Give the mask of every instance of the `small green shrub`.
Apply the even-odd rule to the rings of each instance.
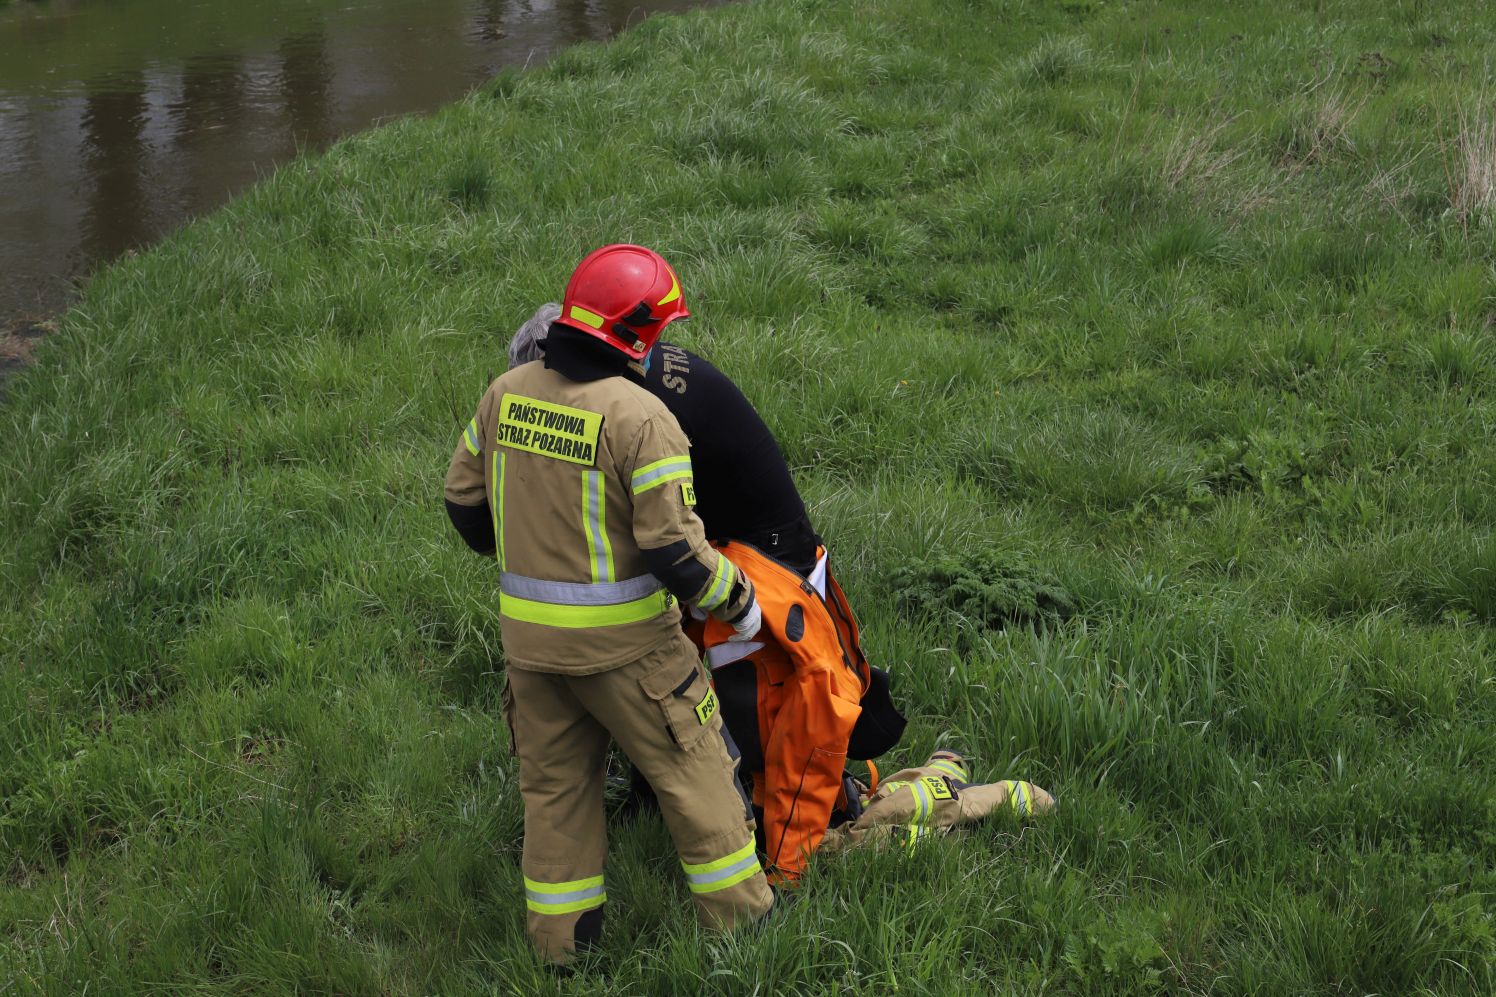
[[[1076,614],[1076,604],[1071,594],[1050,574],[992,552],[982,552],[963,559],[945,558],[897,569],[891,579],[900,611],[913,619],[947,620],[954,617],[997,631],[1014,625],[1043,630],[1051,627]]]

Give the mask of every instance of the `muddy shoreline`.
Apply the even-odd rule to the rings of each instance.
[[[57,331],[56,320],[51,318],[17,317],[4,320],[4,328],[0,332],[0,401],[6,397],[8,383],[11,377],[32,362],[37,348],[44,337]]]

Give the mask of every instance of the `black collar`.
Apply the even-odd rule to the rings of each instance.
[[[543,343],[545,366],[574,381],[587,382],[625,374],[629,366],[629,359],[626,355],[589,335],[558,323],[551,326]]]

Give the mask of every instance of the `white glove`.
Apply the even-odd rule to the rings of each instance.
[[[727,638],[731,642],[741,642],[750,640],[759,632],[762,622],[762,615],[756,596],[743,615],[735,622],[731,624],[735,632],[734,636]]]

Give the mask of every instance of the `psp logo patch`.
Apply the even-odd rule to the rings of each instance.
[[[718,710],[718,701],[714,689],[709,689],[704,697],[694,708],[700,725],[706,725]]]

